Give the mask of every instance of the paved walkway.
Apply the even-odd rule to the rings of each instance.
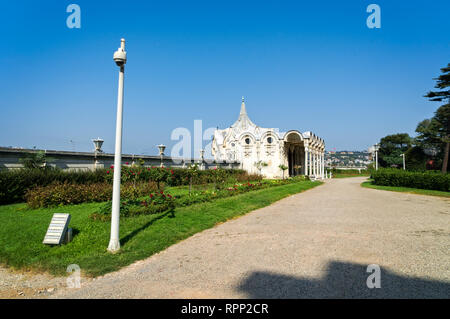
[[[82,282],[82,288],[58,290],[54,297],[86,298],[316,298],[322,297],[347,298],[382,297],[439,297],[450,298],[450,200],[436,197],[399,193],[362,188],[360,184],[365,178],[332,179],[322,186],[282,200],[274,204],[195,235],[154,256],[92,281]],[[366,271],[369,264],[378,264],[381,268],[381,289],[367,289],[366,280],[369,275]]]

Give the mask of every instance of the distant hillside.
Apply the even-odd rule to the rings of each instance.
[[[372,163],[372,157],[370,153],[366,151],[327,151],[325,154],[325,161],[327,166],[336,167],[356,167],[365,168]]]

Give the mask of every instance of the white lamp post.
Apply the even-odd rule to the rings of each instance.
[[[205,150],[203,149],[200,150],[201,164],[201,168],[203,171],[204,167],[204,156]]]
[[[163,167],[163,159],[164,151],[166,147],[165,145],[161,144],[159,145],[158,146],[160,158],[160,167]]]
[[[404,153],[399,156],[403,157],[403,170],[407,169],[406,168],[405,161],[405,154]]]
[[[101,149],[102,145],[104,141],[102,139],[98,138],[97,139],[93,139],[92,141],[94,144],[95,149],[94,150],[94,170],[98,169],[97,168],[98,163],[97,154],[103,152]]]
[[[99,153],[104,152],[101,149],[102,145],[104,141],[105,140],[103,140],[99,138],[95,139],[93,139],[92,142],[94,143],[95,151],[96,152],[101,152]]]
[[[125,39],[121,39],[121,47],[114,53],[113,58],[117,65],[120,69],[119,73],[118,94],[117,110],[116,129],[115,152],[114,165],[113,188],[112,208],[110,241],[108,248],[108,252],[116,252],[120,249],[119,234],[120,208],[120,190],[121,168],[122,135],[123,102],[124,80],[124,66],[127,61],[125,47]]]
[[[377,171],[378,169],[378,155],[379,145],[378,143],[374,145],[375,157],[375,165]]]

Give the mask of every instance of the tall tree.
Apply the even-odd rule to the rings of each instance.
[[[411,137],[406,133],[400,133],[398,134],[388,135],[384,137],[380,140],[379,157],[380,165],[386,167],[390,167],[394,166],[399,167],[401,166],[403,161],[400,155],[405,152],[411,147],[412,141]]]
[[[439,107],[434,116],[428,124],[428,129],[427,133],[429,134],[431,130],[436,132],[435,135],[441,142],[444,146],[443,154],[444,153],[442,165],[442,172],[446,174],[448,165],[450,148],[450,76],[450,62],[447,67],[441,68],[442,74],[437,78],[435,78],[436,82],[435,88],[439,89],[441,91],[429,91],[425,96],[431,101],[443,102],[446,103]]]

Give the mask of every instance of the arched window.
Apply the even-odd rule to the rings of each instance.
[[[267,139],[267,143],[270,144],[272,144],[273,140],[273,138],[269,136]]]
[[[251,142],[250,138],[248,137],[246,138],[244,139],[246,140],[244,140],[247,145],[249,145]]]

